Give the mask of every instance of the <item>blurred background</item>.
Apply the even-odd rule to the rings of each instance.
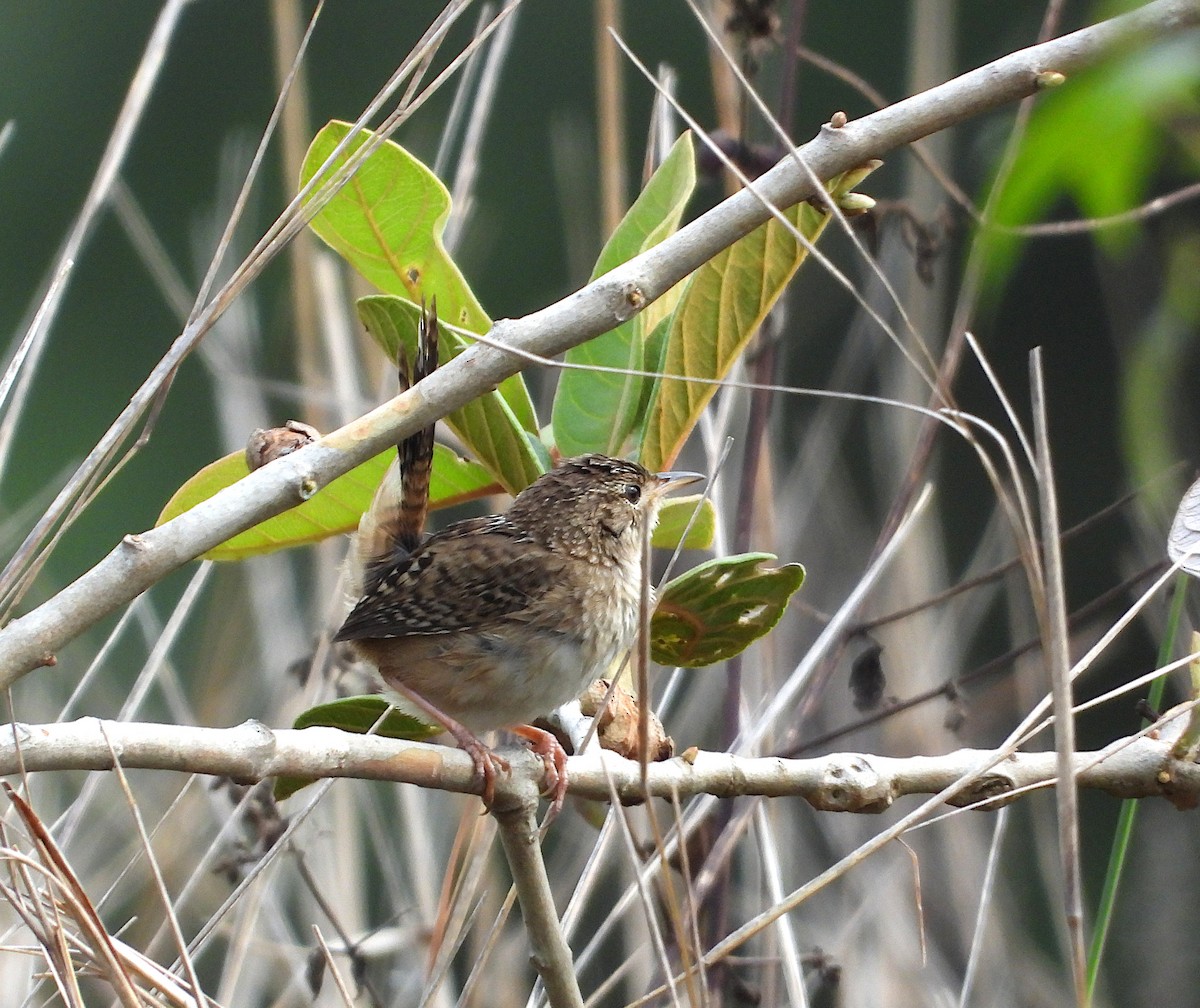
[[[1200,301],[1200,199],[1097,232],[981,235],[964,200],[1011,227],[1124,213],[1196,182],[1200,150],[1200,40],[1194,32],[1126,54],[1038,99],[1025,122],[1009,107],[927,140],[939,177],[899,150],[861,187],[880,202],[854,229],[936,357],[957,320],[971,330],[1022,422],[1029,423],[1029,350],[1042,346],[1063,526],[1073,526],[1118,503],[1066,545],[1071,608],[1101,600],[1074,625],[1076,657],[1137,597],[1163,556],[1170,515],[1196,467],[1194,374]],[[0,554],[7,558],[180,332],[313,4],[195,0],[181,6],[110,201],[83,243],[28,388],[0,416]],[[628,206],[644,177],[653,88],[618,56],[622,104],[596,83],[607,6],[524,0],[476,136],[442,145],[459,78],[453,79],[394,138],[448,179],[475,163],[453,254],[491,317],[518,317],[563,297],[584,283],[613,222],[605,197]],[[190,566],[64,651],[57,668],[30,675],[14,692],[18,720],[94,715],[227,726],[253,716],[278,727],[337,687],[309,661],[331,622],[342,542],[218,568]],[[146,443],[63,536],[17,612],[49,596],[104,556],[123,534],[149,528],[173,490],[208,461],[242,447],[250,429],[296,418],[330,430],[390,394],[386,368],[356,332],[351,303],[366,289],[309,237],[270,267],[181,368]],[[912,413],[783,394],[757,406],[734,392],[690,453],[689,467],[711,469],[723,434],[738,439],[717,492],[730,549],[741,507],[753,547],[806,564],[809,581],[784,621],[732,679],[724,668],[693,673],[675,693],[667,727],[682,746],[726,743],[730,681],[750,712],[788,674],[863,573],[906,475],[921,425]],[[0,277],[0,363],[6,367],[44,296],[164,5],[138,0],[111,6],[64,0],[0,6]],[[859,629],[825,668],[775,747],[807,755],[851,749],[901,756],[996,744],[1045,689],[1038,653],[1009,654],[1037,634],[1019,570],[908,618]],[[852,119],[874,108],[861,83],[891,102],[1037,41],[1044,5],[814,1],[717,7],[711,16],[760,92],[799,143],[841,109]],[[834,982],[809,962],[812,992],[846,1004],[955,1003],[967,960],[993,817],[979,814],[919,833],[928,958],[921,964],[907,856],[882,856],[792,916],[800,947],[822,949],[843,972]],[[322,12],[284,130],[271,147],[220,277],[225,278],[294,192],[295,154],[328,119],[355,119],[441,9],[440,2],[340,0]],[[451,813],[420,854],[386,849],[393,822],[413,822],[414,801],[456,811],[460,800],[339,781],[304,842],[321,885],[342,895],[351,931],[423,934],[456,827]],[[1184,936],[1194,922],[1195,817],[1146,802],[1101,989],[1106,1004],[1185,1004],[1200,976]],[[741,374],[795,386],[878,394],[924,406],[929,396],[845,283],[808,261]],[[999,847],[1004,874],[973,1004],[1061,1004],[1070,983],[1062,961],[1051,797],[1018,804]],[[941,433],[928,471],[936,502],[861,618],[874,621],[1011,559],[1015,547],[971,448]],[[772,164],[779,140],[738,95],[686,3],[618,4],[621,35],[649,68],[671,68],[679,100],[702,125]],[[208,956],[205,975],[238,1005],[310,1003],[304,965],[316,898],[284,870],[265,911],[278,914],[257,967],[234,977],[225,954]],[[774,802],[772,831],[792,889],[878,829],[879,823]],[[1154,668],[1168,600],[1161,596],[1079,685],[1081,699]],[[878,645],[884,704],[978,674],[903,713],[861,724],[850,675]],[[46,820],[67,809],[94,834],[113,812],[95,798],[111,785],[65,774],[41,786]],[[821,245],[865,301],[898,327],[898,307],[850,239],[832,226]],[[1094,906],[1110,845],[1117,799],[1085,795],[1085,905]],[[422,962],[408,935],[373,960],[382,1003],[415,1004]],[[131,855],[120,838],[93,846],[75,829],[64,843],[99,894]],[[1091,749],[1137,729],[1136,693],[1081,718],[1079,746]],[[982,369],[968,357],[954,389],[958,405],[1012,432]],[[594,833],[579,816],[548,841],[565,894]],[[195,919],[221,899],[225,883],[196,852],[174,850],[172,879],[203,878]],[[186,785],[196,835],[214,836],[234,804],[202,784]],[[714,917],[734,927],[764,883],[754,858],[736,863],[734,894]],[[777,990],[769,965],[727,980],[725,1004],[748,1003]],[[1057,35],[1115,13],[1120,4],[1062,3]],[[117,887],[110,926],[146,909],[136,872]],[[754,479],[741,474],[756,408],[767,410],[762,468]],[[175,799],[179,781],[146,774],[138,799],[163,813]],[[728,180],[715,170],[703,177],[688,217],[724,198]],[[479,943],[468,936],[439,1003],[451,1003]],[[352,386],[336,385],[322,364],[333,346],[355,365]],[[451,30],[438,67],[470,41],[476,8]],[[546,417],[554,374],[527,375]],[[527,988],[513,966],[512,990],[474,1003],[518,1003]],[[617,962],[632,952],[614,937],[602,953]],[[99,653],[102,660],[78,697],[67,700]],[[29,966],[0,962],[32,990]],[[605,975],[604,957],[585,974],[585,990]],[[526,961],[518,928],[503,947]],[[600,137],[605,103],[616,131]],[[213,948],[234,948],[236,925]]]

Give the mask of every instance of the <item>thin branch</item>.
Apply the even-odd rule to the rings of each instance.
[[[904,619],[945,602],[968,590],[985,585],[999,579],[1022,564],[1021,556],[1013,556],[984,572],[965,579],[920,601],[877,617],[860,621],[848,630],[848,635],[866,633],[885,625]],[[1139,491],[1131,491],[1062,532],[1060,545],[1064,545],[1079,535],[1090,530],[1137,498]]]
[[[958,1001],[958,1008],[968,1008],[985,944],[985,936],[989,911],[993,906],[1001,849],[1007,830],[1011,813],[1006,808],[1000,810],[993,825],[992,836],[989,846],[987,863],[980,895],[980,899],[972,935],[972,941]]]
[[[1071,220],[1051,221],[1025,225],[1007,225],[989,221],[985,226],[989,231],[1026,237],[1061,237],[1072,236],[1140,222],[1162,213],[1178,205],[1200,197],[1200,181],[1162,195],[1131,209],[1105,216]]]
[[[1056,789],[1060,864],[1062,868],[1062,891],[1076,1001],[1080,1008],[1086,1008],[1088,1001],[1086,978],[1086,944],[1083,920],[1080,857],[1078,795],[1072,771],[1075,737],[1070,671],[1069,632],[1057,496],[1051,455],[1041,348],[1035,348],[1031,357],[1031,384],[1037,477],[1043,546],[1044,593],[1047,613],[1043,654],[1051,684],[1055,717],[1055,739],[1059,785]]]
[[[438,17],[379,94],[371,102],[342,141],[271,226],[226,283],[207,301],[209,288],[215,278],[219,263],[212,262],[189,322],[123,410],[69,480],[0,573],[0,602],[7,607],[9,594],[23,594],[30,579],[29,566],[45,563],[44,541],[56,525],[72,521],[82,510],[81,499],[95,492],[112,473],[111,461],[138,421],[159,402],[160,390],[171,382],[178,367],[231,304],[262,271],[278,252],[292,240],[335,194],[376,147],[432,94],[481,39],[477,37],[417,98],[391,112],[375,133],[325,181],[325,171],[398,86],[425,61],[422,53],[438,43],[463,8],[466,0],[454,0]],[[266,130],[271,132],[279,107],[278,103]],[[117,465],[123,465],[137,448],[136,444]],[[221,242],[227,241],[232,219]],[[492,25],[506,15],[503,10]]]
[[[193,959],[187,952],[186,942],[159,863],[152,846],[140,809],[114,749],[110,746],[114,769],[122,792],[130,809],[141,847],[163,907],[165,921],[174,939],[182,961],[195,1008],[201,1008],[203,995]]]
[[[893,702],[863,717],[817,736],[809,737],[780,751],[776,755],[794,756],[823,747],[836,740],[889,718],[902,711],[911,709],[939,697],[954,700],[960,696],[964,687],[998,673],[1008,667],[1020,657],[1039,648],[1042,642],[1040,637],[1033,637],[988,660],[970,671],[959,674],[938,685]],[[1159,576],[1169,565],[1160,561],[1101,593],[1070,615],[1070,630],[1075,630],[1120,598],[1142,581]]]
[[[126,538],[95,567],[42,606],[0,630],[0,689],[35,668],[50,663],[64,645],[177,568],[228,538],[307,499],[337,477],[396,443],[398,439],[467,403],[520,369],[520,358],[491,346],[475,345],[404,394],[310,446],[274,462],[158,529]],[[826,127],[797,153],[808,170],[800,170],[791,156],[756,181],[757,192],[774,206],[789,206],[816,194],[813,178],[826,179],[919,138],[1036,92],[1039,72],[1050,69],[1070,75],[1095,64],[1116,45],[1168,36],[1200,22],[1198,0],[1157,0],[1133,12],[1010,55],[836,130]],[[555,355],[623,323],[724,248],[766,221],[771,213],[755,193],[741,191],[686,226],[670,238],[560,302],[517,321],[501,320],[492,329],[492,339],[547,356]],[[221,307],[215,303],[208,322]]]
[[[348,1008],[353,1008],[354,1001],[333,957],[332,953],[319,928],[315,924],[312,929],[322,955],[325,961],[325,966],[333,978],[335,985],[344,1005]]]
[[[53,266],[49,270],[47,288],[8,371],[0,382],[0,387],[7,389],[11,378],[17,385],[16,400],[23,398],[47,344],[49,331],[62,301],[73,266],[107,202],[164,64],[170,42],[180,19],[192,0],[172,0],[163,7],[148,41],[81,209],[56,255]],[[10,409],[0,425],[0,476],[4,469],[19,410]],[[0,413],[3,409],[5,395],[0,393]]]

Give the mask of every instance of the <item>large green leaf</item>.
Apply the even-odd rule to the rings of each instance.
[[[392,449],[372,459],[335,480],[307,501],[236,536],[206,553],[204,558],[214,560],[236,560],[284,548],[307,544],[356,529],[387,467],[396,456]],[[435,446],[430,491],[430,509],[443,508],[482,496],[498,489],[491,474],[481,466],[460,457],[441,444]],[[167,503],[158,519],[160,525],[186,511],[248,474],[244,453],[235,453],[209,464],[184,483]]]
[[[479,397],[446,417],[446,422],[468,447],[476,458],[494,472],[506,489],[515,494],[530,484],[544,471],[542,461],[534,443],[536,436],[524,430],[502,393],[498,390]],[[415,359],[419,307],[405,298],[388,295],[375,295],[358,299],[357,310],[369,333],[394,363],[401,348],[409,362]],[[464,350],[469,343],[469,333],[447,322],[440,321],[439,361],[444,363]]]
[[[1165,44],[1122,52],[1093,69],[1067,79],[1063,85],[1038,100],[1019,152],[993,210],[995,221],[1006,226],[1035,223],[1066,196],[1087,216],[1101,217],[1132,209],[1144,201],[1150,184],[1162,167],[1162,153],[1168,137],[1187,138],[1177,124],[1196,114],[1200,72],[1200,41],[1194,33],[1185,33]],[[987,286],[995,297],[1025,238],[1000,231],[986,232],[988,253]],[[1110,254],[1120,253],[1136,233],[1136,225],[1093,231],[1093,239]]]
[[[724,378],[807,255],[806,248],[781,221],[774,218],[718,254],[697,270],[670,319],[661,367],[665,373],[707,379]],[[649,407],[639,458],[652,471],[670,467],[715,391],[715,385],[663,378]],[[783,212],[785,217],[811,243],[819,237],[830,216],[806,201]],[[826,185],[833,199],[841,199],[879,163],[840,175]]]
[[[367,734],[374,727],[374,734],[384,737],[414,741],[424,741],[443,732],[444,728],[431,726],[392,707],[384,697],[377,695],[363,695],[344,698],[310,708],[297,717],[293,727],[299,729],[317,726],[333,727],[356,734]],[[280,777],[275,780],[274,797],[278,802],[315,781],[309,778]]]
[[[620,456],[637,422],[639,405],[644,402],[643,388],[649,380],[640,377],[600,371],[567,369],[561,373],[554,401],[552,419],[555,441],[562,454],[567,456],[597,451]],[[694,157],[690,132],[682,134],[610,238],[595,265],[593,280],[665,239],[676,230],[695,185]],[[670,293],[649,309],[615,329],[568,351],[565,359],[570,364],[646,370],[645,334],[652,330],[656,321],[672,307],[678,291]]]
[[[795,563],[767,569],[761,566],[777,558],[768,553],[749,553],[709,560],[669,583],[662,591],[651,622],[651,655],[657,663],[668,666],[700,667],[733,657],[777,625],[791,597],[804,581],[804,567]]]
[[[442,318],[472,332],[485,332],[491,323],[441,241],[450,208],[450,194],[438,178],[421,162],[392,141],[385,141],[367,158],[346,184],[310,222],[315,232],[379,289],[417,301],[437,295]],[[351,124],[333,120],[317,133],[303,161],[300,183],[305,186],[350,133]],[[322,183],[332,177],[374,134],[365,130],[350,140],[322,175]]]
[[[442,237],[450,209],[450,195],[439,179],[422,163],[392,141],[384,141],[310,223],[313,230],[376,287],[385,292],[402,296],[416,303],[436,297],[440,319],[478,336],[491,329],[491,322],[443,244]],[[307,184],[350,132],[351,124],[332,120],[315,137],[301,167],[301,186]],[[520,426],[533,433],[538,429],[532,402],[520,375],[505,380],[499,387]],[[320,178],[328,179],[373,135],[367,130],[355,135]]]

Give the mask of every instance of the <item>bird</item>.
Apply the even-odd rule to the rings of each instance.
[[[665,494],[705,478],[693,472],[652,473],[638,463],[594,453],[563,460],[516,496],[507,512],[453,522],[411,549],[396,547],[391,556],[374,562],[360,597],[335,635],[375,669],[403,707],[444,728],[473,759],[485,807],[492,807],[497,774],[510,772],[509,763],[481,742],[479,733],[504,728],[526,739],[543,761],[552,817],[562,809],[566,791],[566,754],[553,735],[528,723],[576,697],[628,652],[638,634],[644,538],[655,525]]]

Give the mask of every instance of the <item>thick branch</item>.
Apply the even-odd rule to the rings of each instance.
[[[124,768],[156,769],[226,776],[247,782],[272,777],[345,777],[388,780],[462,793],[476,792],[474,764],[468,755],[454,748],[353,734],[330,728],[272,730],[254,721],[226,729],[106,721],[88,718],[69,723],[17,726],[0,741],[0,776],[25,770],[112,769],[114,751]],[[880,812],[902,796],[936,794],[992,759],[990,751],[965,749],[943,755],[899,758],[859,754],[834,754],[808,759],[748,758],[718,753],[698,752],[649,766],[649,793],[658,796],[800,796],[821,811]],[[1072,760],[1079,786],[1123,797],[1163,796],[1183,809],[1200,803],[1200,765],[1170,756],[1171,740],[1148,737],[1119,741],[1100,752],[1077,753]],[[643,795],[638,764],[606,752],[572,757],[568,764],[570,794],[601,801],[609,799],[609,775],[621,800],[635,802]],[[1054,782],[1056,771],[1055,752],[1017,753],[988,772],[960,796],[957,803],[1000,802],[1016,791]],[[524,749],[507,751],[514,774],[497,782],[497,807],[521,807],[542,781],[543,762]]]
[[[827,127],[798,151],[805,166],[788,157],[756,182],[757,193],[741,190],[652,249],[563,300],[518,321],[502,320],[495,324],[490,338],[541,356],[553,356],[615,327],[650,303],[721,250],[767,220],[771,213],[758,196],[780,208],[815,195],[814,176],[824,180],[915,140],[1034,93],[1040,72],[1050,70],[1070,75],[1091,66],[1116,45],[1149,41],[1200,23],[1200,0],[1157,0],[1133,12],[1013,54],[838,129]],[[522,357],[479,343],[413,389],[309,447],[274,462],[158,529],[127,538],[95,567],[36,610],[0,629],[0,689],[34,668],[52,662],[57,651],[91,625],[119,609],[164,576],[228,538],[299,503],[338,476],[395,444],[398,440],[491,389],[525,364]]]

